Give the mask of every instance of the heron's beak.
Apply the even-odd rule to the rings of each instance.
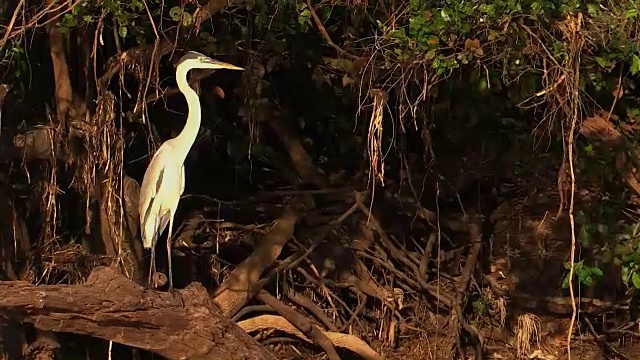
[[[227,63],[209,58],[203,59],[203,61],[207,64],[209,68],[214,69],[220,69],[239,70],[244,70],[244,68],[240,67]]]

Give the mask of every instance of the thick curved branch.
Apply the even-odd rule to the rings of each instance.
[[[216,291],[214,295],[214,302],[222,311],[226,316],[232,316],[240,310],[261,288],[255,288],[263,272],[274,263],[280,254],[283,248],[293,235],[295,226],[300,216],[297,211],[292,208],[286,208],[283,214],[275,223],[269,232],[264,236],[251,255],[238,266]]]
[[[44,285],[38,286],[25,282],[0,282],[0,314],[33,324],[38,330],[67,332],[92,336],[148,350],[169,359],[264,359],[275,360],[274,356],[268,352],[230,320],[222,315],[221,311],[212,304],[205,289],[199,284],[193,284],[175,293],[163,293],[147,290],[121,275],[111,268],[102,267],[95,269],[84,285]]]

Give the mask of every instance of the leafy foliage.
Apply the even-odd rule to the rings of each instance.
[[[594,280],[603,276],[603,272],[599,267],[589,266],[585,265],[583,260],[582,260],[574,264],[574,275],[577,280],[584,285],[589,286],[593,283]],[[562,288],[567,289],[569,286],[569,278],[568,273],[562,281]],[[569,270],[571,264],[566,262],[565,266],[565,270]]]
[[[382,88],[388,95],[383,146],[387,151],[398,144],[399,133],[404,135],[405,149],[413,145],[417,157],[431,165],[432,131],[443,133],[435,147],[450,150],[458,144],[471,144],[481,133],[499,137],[500,146],[507,149],[529,137],[531,128],[547,120],[549,132],[555,139],[562,137],[562,108],[567,98],[567,63],[574,44],[566,38],[567,19],[582,16],[580,32],[586,43],[580,50],[580,78],[578,88],[584,114],[601,107],[609,107],[619,118],[615,124],[633,145],[640,140],[632,125],[640,120],[640,100],[634,95],[640,70],[640,44],[637,33],[640,5],[637,0],[608,1],[604,0],[488,0],[469,2],[423,1],[335,1],[331,2],[309,1],[258,0],[243,2],[241,10],[198,25],[197,34],[191,30],[200,4],[189,2],[132,1],[106,0],[101,2],[83,0],[62,16],[57,27],[65,34],[82,25],[102,26],[113,32],[114,42],[135,39],[136,44],[155,40],[154,27],[180,28],[188,45],[210,54],[244,51],[250,75],[239,92],[249,113],[262,98],[272,98],[290,111],[291,125],[300,130],[305,145],[320,168],[343,167],[346,158],[365,152],[368,123],[361,118],[367,113],[370,100],[368,90]],[[582,245],[594,250],[604,261],[621,264],[625,283],[636,285],[639,271],[635,222],[622,221],[624,226],[611,225],[622,220],[617,212],[580,219]],[[606,190],[624,187],[616,174],[615,155],[586,140],[578,143],[580,176],[599,182]],[[249,147],[255,157],[266,161],[277,158],[277,151],[267,144],[255,144],[238,129],[228,130],[234,134],[221,148],[236,161],[246,158]],[[24,48],[15,43],[6,43],[0,65],[12,67],[25,84],[28,71]],[[599,267],[578,262],[576,269],[577,280],[587,283],[603,274]],[[441,120],[432,115],[440,108],[454,109]],[[532,173],[525,163],[513,164],[514,172]],[[612,209],[620,209],[625,194],[617,194]],[[549,148],[560,158],[564,153],[561,144]],[[316,15],[327,34],[319,30]],[[359,159],[346,161],[355,167]],[[407,125],[407,118],[414,123],[413,129]]]

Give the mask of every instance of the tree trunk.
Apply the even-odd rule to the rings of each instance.
[[[191,284],[187,288],[170,293],[150,291],[128,279],[111,268],[101,267],[95,269],[84,285],[44,285],[38,286],[19,281],[0,282],[0,313],[14,319],[31,323],[39,330],[65,332],[88,335],[151,351],[169,359],[256,359],[275,360],[274,356],[266,350],[228,318],[224,317],[219,309],[213,305],[205,289],[198,283]]]

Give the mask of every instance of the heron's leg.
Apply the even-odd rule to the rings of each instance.
[[[172,257],[171,255],[172,243],[171,239],[172,237],[173,215],[171,213],[169,221],[169,225],[167,239],[167,250],[168,268],[168,272],[169,290],[173,289],[172,272],[172,263],[171,259]]]
[[[150,250],[151,250],[150,262],[149,277],[149,285],[152,289],[153,287],[153,280],[152,280],[156,269],[155,262],[155,246],[152,246]]]

